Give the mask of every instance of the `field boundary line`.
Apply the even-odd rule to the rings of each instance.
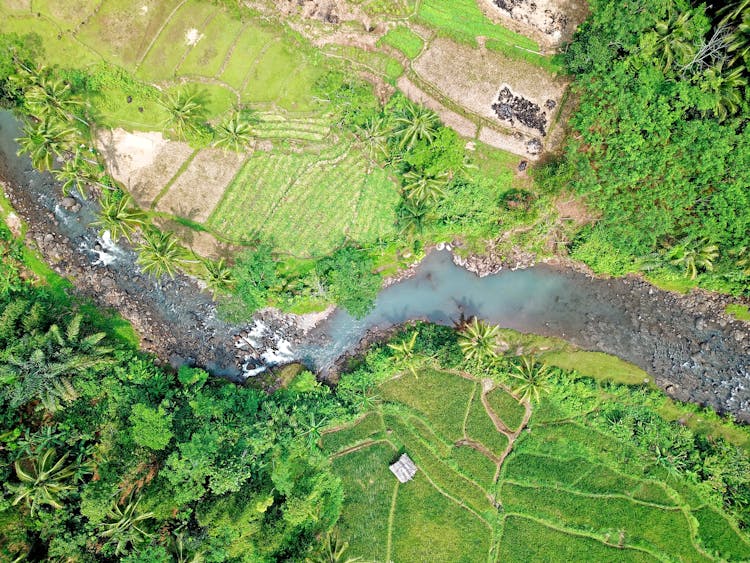
[[[177,180],[187,169],[192,162],[197,156],[201,149],[194,151],[180,166],[175,173],[162,188],[151,203],[149,207],[151,210],[155,210],[158,204],[168,192],[173,185]]]
[[[479,383],[475,381],[474,386],[472,389],[472,392],[468,399],[462,425],[462,430],[464,439],[469,439],[466,428],[469,415],[471,408],[476,392],[477,387]]]
[[[492,531],[492,527],[490,523],[474,509],[462,501],[454,497],[445,491],[438,485],[434,482],[427,472],[422,468],[419,469],[425,477],[434,488],[442,495],[473,514]]]
[[[351,446],[349,446],[330,455],[327,457],[332,460],[366,448],[372,445],[382,442],[388,443],[393,446],[388,439],[384,438],[380,438],[375,440],[371,439],[366,439]]]
[[[591,498],[598,498],[617,499],[624,500],[652,508],[658,509],[671,512],[682,511],[682,506],[676,505],[671,506],[643,500],[625,494],[617,493],[595,493],[582,491],[578,489],[560,484],[535,484],[528,482],[519,481],[512,479],[504,479],[503,484],[508,484],[529,489],[553,489],[567,492],[577,496]]]
[[[237,44],[245,31],[251,24],[248,22],[239,29],[234,39],[229,47],[219,68],[215,74],[214,77],[218,79],[224,72],[228,63],[232,56]]]
[[[398,493],[400,485],[400,482],[397,480],[394,486],[389,513],[387,528],[386,560],[387,561],[391,562],[392,544],[392,533],[395,516],[395,512]]]
[[[134,67],[134,74],[137,73],[155,43],[165,28],[176,13],[188,0],[182,0],[170,13],[156,32],[154,36],[142,55],[137,61]]]
[[[175,66],[172,74],[177,77],[178,70],[195,47],[197,47],[197,43],[192,45],[188,45],[179,61]],[[217,11],[210,13],[202,23],[201,26],[204,30],[208,27],[218,14],[220,12]]]
[[[608,542],[594,533],[579,529],[565,526],[560,526],[541,518],[528,514],[510,511],[505,515],[526,519],[561,533],[578,537],[585,537],[596,541],[604,545],[618,549],[626,549],[645,553],[664,563],[668,563],[672,560],[659,552],[655,552],[648,548],[632,544],[625,544],[622,546]]]
[[[266,43],[254,59],[252,63],[248,65],[248,69],[241,82],[239,88],[240,93],[244,92],[248,85],[250,78],[251,73],[255,70],[258,64],[261,59],[272,46],[280,42],[282,40],[278,37],[275,37],[273,41]]]

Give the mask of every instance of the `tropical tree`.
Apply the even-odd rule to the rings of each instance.
[[[413,104],[409,103],[405,108],[394,120],[393,132],[399,140],[399,148],[404,149],[410,149],[414,147],[418,141],[424,139],[428,141],[432,141],[440,125],[439,117],[432,111],[421,105]]]
[[[121,508],[119,503],[115,500],[107,515],[108,520],[102,525],[103,529],[100,533],[100,537],[106,539],[105,545],[114,545],[114,556],[125,555],[131,550],[127,548],[135,548],[151,535],[142,528],[144,522],[154,517],[153,512],[141,512],[137,509],[141,498],[135,500],[131,497],[125,506]]]
[[[695,42],[697,35],[693,28],[692,15],[690,11],[676,11],[670,7],[666,17],[657,19],[654,25],[653,32],[647,39],[652,41],[658,58],[664,71],[667,72],[675,63],[683,66],[694,57],[697,50]]]
[[[713,271],[713,262],[719,257],[718,246],[714,244],[705,238],[697,240],[689,236],[684,238],[669,249],[668,256],[671,264],[682,267],[691,280],[696,278],[700,270]]]
[[[16,505],[23,501],[30,509],[32,516],[43,505],[47,505],[57,509],[62,508],[63,498],[66,492],[75,489],[69,482],[75,475],[77,470],[75,464],[66,464],[68,453],[58,458],[55,449],[49,448],[35,456],[16,461],[14,465],[19,484],[9,483],[8,487],[15,495],[12,505]]]
[[[42,408],[54,414],[62,405],[76,399],[78,394],[70,378],[88,369],[101,368],[113,362],[109,355],[111,348],[99,345],[106,335],[102,332],[84,336],[81,329],[82,315],[76,315],[68,324],[64,333],[56,324],[51,326],[41,342],[22,351],[10,355],[0,365],[0,373],[13,387],[12,404],[17,407],[35,399],[40,400]]]
[[[396,211],[398,221],[402,234],[420,234],[423,232],[425,223],[430,216],[431,211],[431,207],[426,201],[407,198],[401,201]]]
[[[459,333],[458,343],[467,361],[483,364],[488,361],[493,361],[497,356],[497,350],[499,331],[499,327],[473,317],[468,323],[465,323]]]
[[[368,156],[370,162],[376,162],[381,158],[385,157],[387,153],[387,145],[388,131],[385,120],[380,117],[370,117],[362,126],[358,128],[356,135]]]
[[[337,532],[331,531],[326,534],[317,554],[306,559],[306,563],[354,563],[362,560],[362,557],[350,558],[346,558],[345,554],[349,546],[349,542],[342,541]]]
[[[173,531],[173,538],[170,544],[170,550],[175,559],[176,563],[203,563],[205,559],[202,552],[194,547],[195,541],[185,541],[185,533]]]
[[[200,260],[205,272],[204,280],[209,288],[215,292],[225,292],[230,290],[235,284],[232,268],[227,265],[225,259],[213,260],[206,258]]]
[[[17,140],[20,146],[19,154],[28,154],[34,167],[40,170],[48,170],[53,167],[54,159],[64,156],[71,147],[76,130],[52,117],[46,116],[41,121],[27,120],[23,128],[24,136]]]
[[[417,367],[418,361],[415,352],[415,346],[418,333],[415,329],[410,338],[396,343],[389,343],[388,347],[393,351],[391,359],[399,370],[407,369],[416,378],[418,378],[417,371]]]
[[[699,88],[705,92],[712,94],[713,104],[711,111],[720,121],[724,121],[727,117],[735,114],[741,109],[743,101],[743,90],[747,85],[747,79],[743,74],[743,68],[725,69],[721,63],[707,69],[699,75]]]
[[[98,227],[101,236],[105,231],[109,231],[111,239],[116,242],[123,236],[130,242],[133,233],[139,228],[143,228],[147,223],[147,217],[146,213],[134,206],[131,195],[117,191],[108,190],[103,192],[99,201],[101,207],[97,220],[91,224]]]
[[[172,232],[159,230],[152,228],[143,231],[143,241],[137,248],[139,255],[137,261],[144,273],[151,275],[157,279],[165,274],[173,278],[179,266],[190,262],[188,252],[181,246]]]
[[[172,129],[178,137],[183,138],[189,133],[193,133],[197,132],[200,121],[204,118],[206,110],[197,91],[188,91],[180,89],[167,93],[164,97],[161,103],[168,112],[168,117],[165,123],[166,127]]]
[[[72,118],[78,119],[74,111],[84,103],[71,93],[71,84],[59,78],[53,77],[43,70],[37,76],[34,84],[26,89],[24,95],[24,103],[31,114],[41,119],[50,117],[63,122],[68,121]]]
[[[253,132],[250,122],[244,114],[240,111],[236,111],[224,118],[214,129],[214,138],[213,145],[220,148],[237,152],[243,152],[252,140]]]
[[[56,179],[60,182],[63,195],[69,195],[74,188],[84,199],[86,196],[85,186],[93,181],[93,174],[89,163],[80,156],[80,152],[76,151],[75,156],[71,159],[66,159],[61,167],[52,171]]]
[[[310,449],[312,449],[318,444],[322,437],[322,430],[330,423],[327,417],[316,418],[315,412],[310,412],[309,415],[308,420],[303,422],[302,426],[304,429],[303,435],[307,437],[307,444]]]
[[[514,364],[514,369],[509,375],[518,381],[513,390],[514,394],[518,397],[519,402],[526,401],[533,401],[538,402],[543,394],[548,393],[550,388],[549,379],[551,375],[551,368],[546,364],[537,362],[533,356],[521,356],[519,364]]]
[[[729,14],[734,19],[740,20],[733,29],[729,39],[728,50],[733,56],[733,62],[738,62],[747,64],[750,60],[750,6],[747,1],[742,3],[744,7],[738,6],[738,10]]]
[[[403,189],[405,196],[409,199],[434,203],[445,197],[445,189],[448,179],[448,175],[444,174],[438,177],[431,177],[412,170],[403,175]]]

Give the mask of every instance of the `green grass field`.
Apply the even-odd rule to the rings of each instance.
[[[387,32],[378,42],[383,43],[391,46],[399,50],[410,59],[414,59],[421,53],[424,46],[424,41],[415,33],[405,26],[398,26]]]
[[[483,384],[450,372],[430,369],[384,381],[376,392],[383,402],[355,424],[323,435],[323,446],[345,486],[345,501],[338,532],[350,545],[345,557],[361,557],[367,561],[675,561],[748,560],[750,546],[732,522],[716,509],[708,506],[693,486],[682,478],[670,477],[637,455],[631,444],[617,441],[586,426],[584,414],[577,420],[551,421],[548,400],[534,408],[528,427],[507,436],[497,431],[480,399]],[[483,391],[493,413],[514,430],[523,422],[524,408],[501,387]],[[399,485],[387,468],[404,451],[419,466],[415,480]],[[514,448],[498,469],[498,459],[490,456],[511,440]],[[537,422],[536,410],[549,416]]]
[[[229,239],[240,243],[261,239],[271,241],[279,251],[302,257],[312,257],[326,254],[349,239],[366,244],[393,233],[395,220],[394,208],[399,197],[396,186],[380,167],[370,171],[366,159],[356,147],[342,142],[328,151],[318,154],[312,152],[276,151],[270,153],[258,152],[251,156],[226,190],[221,201],[208,219],[208,227]],[[313,138],[325,133],[315,121],[305,125],[292,123],[290,130],[272,123],[260,134],[287,138],[297,135]],[[304,220],[300,214],[300,210],[304,211]]]

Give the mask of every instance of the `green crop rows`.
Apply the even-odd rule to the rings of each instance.
[[[393,206],[398,195],[395,186],[384,173],[368,174],[368,163],[357,148],[342,143],[323,154],[289,152],[257,153],[250,158],[227,189],[222,200],[209,218],[207,226],[238,242],[260,239],[269,240],[281,251],[300,256],[317,256],[329,252],[349,238],[363,242],[370,242],[379,236],[386,236],[394,230]],[[315,131],[315,121],[307,129],[297,126],[296,133],[286,133],[272,122],[270,127],[260,130],[269,135],[277,134],[286,138],[304,133],[308,138],[323,135],[325,130]],[[300,209],[305,211],[305,220],[300,220]]]
[[[429,560],[435,553],[452,561],[548,561],[571,560],[622,561],[711,561],[716,553],[732,560],[748,560],[750,548],[736,529],[721,513],[706,506],[686,480],[667,476],[635,455],[630,444],[619,442],[581,424],[568,421],[538,423],[532,414],[528,432],[522,430],[495,483],[496,463],[476,449],[455,442],[460,430],[492,451],[508,441],[502,434],[492,437],[494,426],[478,397],[482,384],[448,372],[424,369],[417,378],[410,374],[384,382],[377,391],[384,403],[353,426],[324,435],[323,444],[345,486],[345,500],[339,531],[350,544],[347,556],[399,561]],[[507,425],[520,425],[523,415],[506,392],[496,389],[488,394],[488,403],[505,415]],[[419,468],[414,480],[400,485],[386,469],[402,451],[408,453]]]

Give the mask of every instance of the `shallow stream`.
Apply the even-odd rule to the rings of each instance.
[[[254,357],[299,359],[323,372],[344,354],[351,352],[370,331],[385,329],[415,319],[447,324],[475,315],[503,327],[565,339],[585,349],[608,352],[636,364],[655,377],[655,382],[676,398],[703,403],[750,420],[750,332],[747,325],[722,314],[727,298],[698,292],[683,296],[661,291],[637,278],[597,279],[565,268],[540,265],[525,270],[507,271],[481,278],[454,264],[449,252],[433,252],[417,268],[414,276],[382,290],[369,316],[358,321],[339,309],[303,337],[290,320],[267,328],[268,335],[258,338]],[[217,318],[215,304],[194,280],[182,276],[157,283],[140,273],[133,250],[99,237],[90,224],[95,214],[95,204],[84,200],[76,212],[62,205],[62,197],[49,175],[32,170],[28,159],[16,156],[18,124],[9,112],[0,112],[0,179],[5,179],[9,197],[30,227],[28,236],[63,275],[72,278],[80,291],[121,312],[142,335],[144,347],[175,364],[189,360],[217,374],[238,377],[242,365],[248,373],[257,365],[243,357],[246,342],[238,334],[253,335],[254,328],[228,325]]]

